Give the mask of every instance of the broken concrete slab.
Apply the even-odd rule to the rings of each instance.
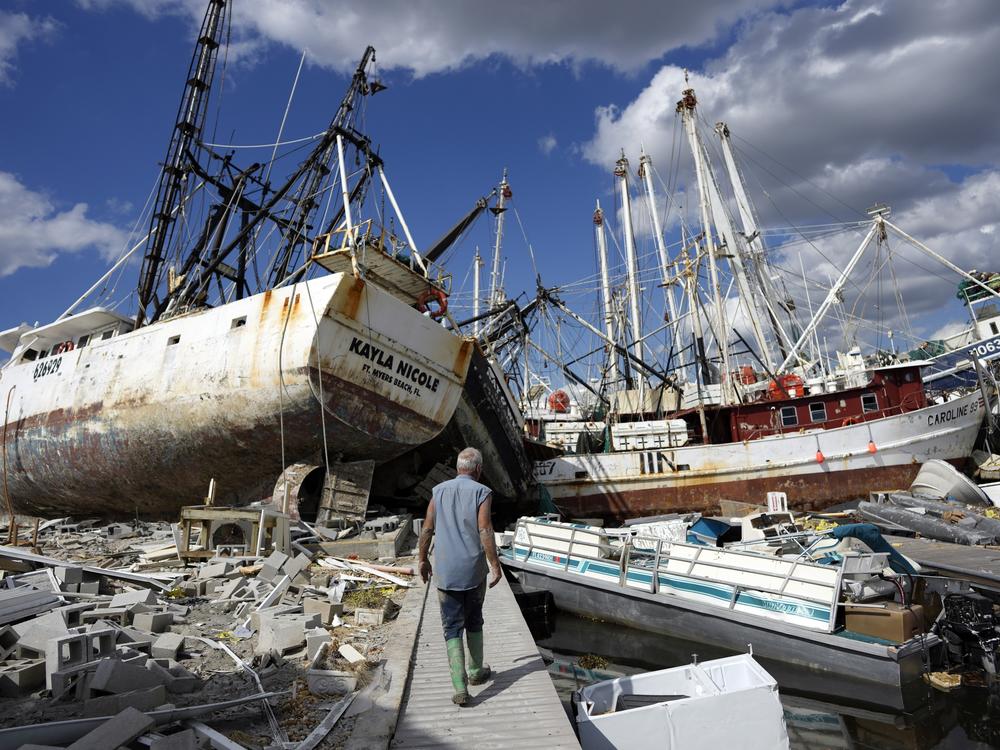
[[[192,692],[200,686],[200,680],[193,674],[172,660],[168,659],[151,659],[146,662],[146,668],[163,681],[168,692],[175,694],[183,694]]]
[[[313,695],[321,695],[344,694],[353,691],[357,685],[357,677],[354,673],[343,671],[331,670],[309,669],[306,674],[308,689]]]
[[[361,662],[365,660],[365,657],[355,648],[349,644],[344,644],[339,647],[338,651],[349,663],[353,664]]]
[[[135,708],[129,707],[120,712],[111,719],[70,745],[66,750],[107,750],[129,744],[138,737],[152,729],[156,724],[155,720]]]
[[[157,602],[157,598],[154,592],[148,589],[141,589],[117,594],[111,600],[109,606],[113,608],[122,607],[129,607],[136,604],[144,604],[155,605]]]
[[[306,630],[306,647],[307,657],[312,661],[325,644],[330,643],[330,634],[323,628],[314,628]]]

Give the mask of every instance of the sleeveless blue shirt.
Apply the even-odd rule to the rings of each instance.
[[[449,480],[435,486],[432,493],[435,509],[435,538],[433,576],[438,589],[451,590],[468,590],[478,587],[486,578],[488,566],[479,536],[478,515],[481,506],[491,494],[491,490],[467,475],[459,474],[455,479]]]

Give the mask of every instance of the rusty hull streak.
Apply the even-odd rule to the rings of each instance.
[[[664,476],[664,487],[572,496],[553,497],[555,504],[569,515],[579,517],[600,517],[617,522],[629,518],[675,512],[718,513],[720,500],[724,499],[762,505],[768,491],[787,492],[790,507],[799,510],[821,510],[835,504],[861,498],[867,498],[870,491],[907,488],[916,476],[919,464],[911,464],[785,476],[771,476],[722,482],[707,480],[697,483]],[[578,492],[593,482],[573,482]]]

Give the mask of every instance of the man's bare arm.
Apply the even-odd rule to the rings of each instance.
[[[480,539],[490,567],[491,575],[489,582],[490,588],[498,584],[502,576],[499,559],[496,547],[491,515],[492,495],[489,495],[479,508],[478,523]]]
[[[434,523],[435,509],[433,497],[430,502],[424,519],[421,528],[418,557],[420,575],[425,584],[430,581],[432,570],[428,557],[432,540],[434,535]]]

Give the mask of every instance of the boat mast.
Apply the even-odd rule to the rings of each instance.
[[[501,255],[504,214],[506,210],[505,201],[512,196],[512,192],[507,181],[507,171],[505,167],[501,182],[498,188],[498,198],[496,207],[491,209],[497,218],[495,242],[491,268],[489,304],[490,308],[496,307],[502,303],[504,297],[501,280]]]
[[[483,262],[477,245],[473,266],[473,306],[472,310],[473,324],[473,335],[478,338],[479,333],[480,291],[480,273]]]
[[[705,414],[702,383],[707,383],[710,374],[705,353],[704,338],[696,286],[694,264],[690,258],[685,230],[682,223],[681,259],[683,283],[687,295],[689,311],[692,317],[692,324],[695,337],[694,347],[695,367],[695,380],[698,412],[703,442],[708,442],[707,422]]]
[[[699,191],[699,206],[703,237],[709,262],[710,278],[716,310],[714,331],[717,345],[721,356],[724,376],[722,380],[723,400],[729,402],[733,401],[729,362],[728,339],[728,325],[719,283],[716,258],[718,253],[712,236],[712,227],[709,217],[709,200],[705,189],[706,181],[703,175],[703,153],[697,136],[695,111],[697,102],[693,89],[686,89],[682,94],[682,98],[677,104],[677,110],[681,115],[683,124],[687,134],[694,161]]]
[[[650,158],[642,149],[640,158],[639,175],[644,184],[648,208],[652,219],[654,234],[659,256],[664,292],[668,306],[670,319],[671,343],[674,353],[679,351],[677,336],[677,313],[673,290],[673,282],[671,278],[669,264],[669,255],[666,248],[656,204],[655,196],[651,173],[652,169],[652,163]]]
[[[623,216],[623,230],[626,255],[630,318],[632,332],[632,351],[636,359],[643,360],[643,352],[638,273],[638,266],[634,241],[628,181],[628,162],[623,151],[613,174],[618,178],[621,195],[621,205]],[[637,387],[639,394],[640,410],[642,410],[646,384],[643,376],[637,375]]]
[[[175,124],[164,160],[137,290],[138,304],[136,327],[152,316],[150,307],[157,308],[156,294],[163,268],[164,252],[173,233],[174,223],[185,197],[185,185],[191,172],[188,161],[200,138],[205,121],[218,50],[221,45],[227,10],[227,0],[209,0],[189,69]]]
[[[313,151],[298,190],[293,199],[294,209],[283,234],[283,241],[274,262],[271,275],[271,286],[278,286],[285,278],[299,249],[310,239],[311,220],[319,204],[323,184],[330,172],[333,159],[337,156],[341,169],[343,165],[343,134],[338,134],[336,138],[329,141],[321,151]],[[371,94],[382,88],[381,84],[369,83],[366,70],[374,60],[375,50],[370,44],[366,49],[352,77],[349,87],[327,129],[327,133],[354,130],[347,124],[355,109],[357,96]],[[346,193],[347,175],[342,174],[341,181]],[[350,195],[344,194],[345,203],[350,201]],[[349,213],[349,206],[345,205],[345,214]]]
[[[768,266],[766,252],[744,183],[733,156],[729,128],[724,122],[718,122],[714,128],[721,141],[724,160],[737,203],[744,235],[750,251],[754,274],[762,292],[762,299],[782,357],[786,356],[791,340],[780,324],[774,305],[780,305],[791,319],[791,306],[786,294],[780,297],[772,281]]]
[[[609,276],[607,254],[607,248],[602,209],[598,199],[593,217],[598,254],[601,281],[603,314],[606,334],[608,341],[614,341],[614,313]],[[607,352],[608,364],[608,383],[616,383],[619,378],[617,362],[617,353],[609,342],[605,347]]]

